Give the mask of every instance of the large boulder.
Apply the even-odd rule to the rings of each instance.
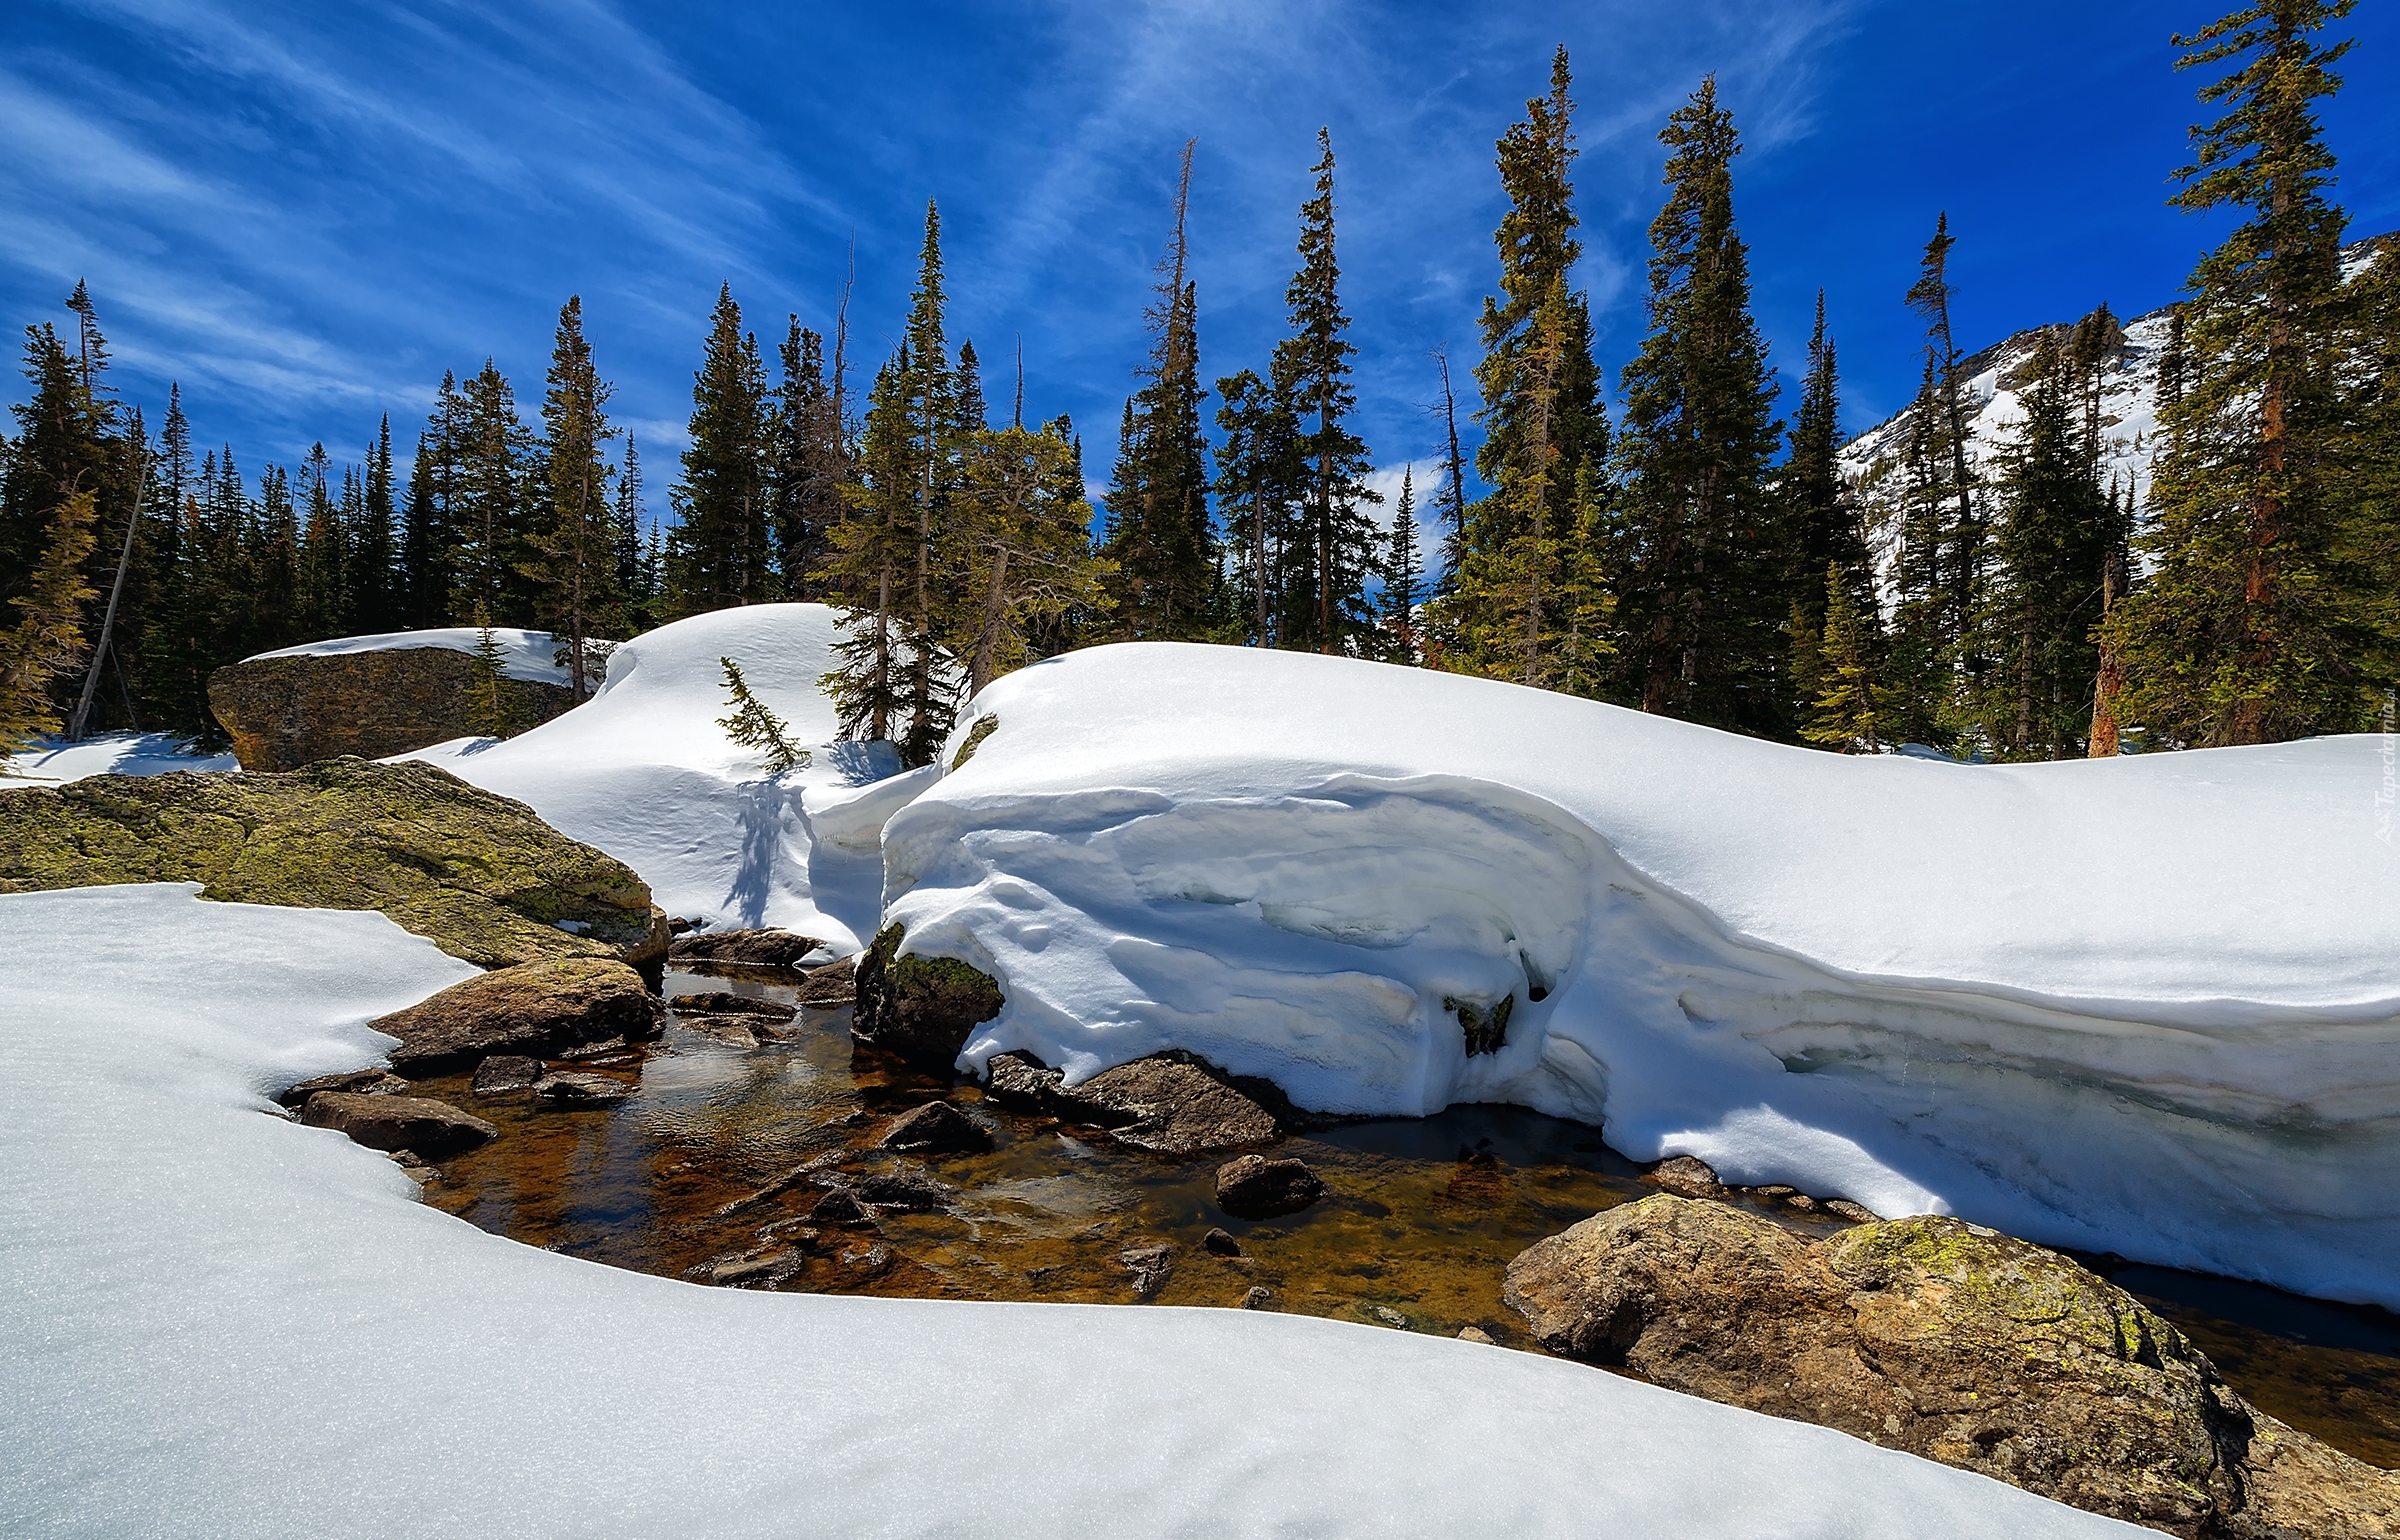
[[[468,1068],[495,1054],[555,1058],[594,1044],[645,1040],[660,1035],[660,1006],[635,968],[611,959],[579,957],[555,959],[492,971],[451,986],[410,1007],[378,1018],[370,1025],[401,1040],[390,1056],[394,1069],[404,1075],[434,1075]]]
[[[900,926],[892,925],[881,931],[856,968],[852,1033],[855,1040],[939,1071],[950,1072],[973,1027],[997,1015],[1005,1002],[996,981],[967,963],[947,958],[899,955],[898,949],[905,937]]]
[[[440,1160],[480,1145],[498,1134],[496,1126],[440,1101],[400,1095],[361,1094],[329,1091],[313,1094],[302,1111],[302,1121],[309,1126],[337,1129],[362,1145],[386,1151],[409,1151],[428,1160]]]
[[[490,968],[568,956],[611,957],[654,971],[665,963],[667,925],[643,881],[625,865],[548,827],[524,804],[483,791],[429,764],[333,760],[283,774],[173,773],[148,777],[96,776],[59,787],[0,791],[0,893],[161,880],[199,880],[207,899],[300,907],[379,910],[454,956]]]
[[[2361,1537],[2400,1534],[2400,1477],[2362,1464],[2251,1408],[2175,1328],[2120,1290],[2056,1253],[1953,1219],[1928,1216],[1870,1224],[1814,1241],[1730,1206],[1660,1194],[1604,1212],[1528,1249],[1508,1267],[1505,1297],[1550,1352],[1633,1369],[1663,1387],[1816,1424],[2008,1482],[2090,1511],[2188,1537]]]
[[[436,646],[315,656],[268,657],[229,665],[213,672],[208,685],[211,711],[231,736],[236,757],[246,771],[282,771],[343,754],[379,759],[460,737],[472,732],[468,692],[473,659],[465,652]],[[510,715],[522,729],[549,720],[573,706],[572,692],[559,685],[503,678]]]
[[[1118,1141],[1159,1154],[1186,1155],[1272,1141],[1287,1131],[1295,1110],[1270,1082],[1231,1076],[1188,1053],[1171,1051],[1108,1069],[1075,1086],[1065,1086],[1062,1074],[1022,1051],[995,1055],[988,1066],[987,1093],[997,1101],[1107,1130]]]

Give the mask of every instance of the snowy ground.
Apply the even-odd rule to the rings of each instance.
[[[2145,1533],[1824,1430],[1720,1407],[1562,1361],[1376,1328],[1233,1311],[980,1304],[742,1293],[623,1272],[503,1241],[419,1203],[398,1168],[338,1135],[268,1117],[268,1092],[298,1077],[368,1064],[385,1042],[361,1023],[472,971],[377,915],[200,903],[185,884],[0,896],[0,1227],[0,1534],[79,1536],[1206,1534],[1789,1536],[2072,1536]]]
[[[1002,981],[1009,1005],[968,1044],[967,1062],[1023,1047],[1079,1076],[1173,1045],[1277,1081],[1307,1106],[1414,1115],[1457,1101],[1508,1101],[1604,1124],[1609,1143],[1636,1159],[1691,1152],[1734,1180],[1853,1198],[1885,1214],[1951,1211],[2030,1238],[2400,1307],[2400,979],[2400,859],[2374,822],[2383,748],[2371,737],[2044,766],[1976,767],[1809,752],[1488,681],[1301,655],[1158,645],[1094,648],[1004,677],[975,704],[1001,723],[968,764],[897,813],[884,834],[888,897],[915,950],[964,958]],[[1469,1059],[1450,1001],[1488,1013],[1513,996],[1504,1049]]]
[[[476,649],[482,632],[472,627],[430,629],[329,639],[262,653],[244,661],[303,656],[328,656],[379,651],[437,648],[472,654]],[[493,637],[503,654],[503,673],[519,680],[565,686],[571,683],[569,669],[557,660],[558,642],[551,632],[493,627]]]
[[[727,927],[782,926],[854,951],[874,932],[881,877],[879,834],[882,821],[930,777],[889,778],[899,767],[888,746],[833,742],[838,723],[816,681],[832,666],[834,612],[822,605],[761,605],[715,612],[668,624],[616,649],[601,691],[577,709],[510,740],[460,739],[399,757],[432,762],[472,783],[530,804],[550,825],[627,863],[644,878],[667,913]],[[812,763],[778,778],[768,777],[761,754],[731,742],[717,721],[731,712],[719,660],[724,656],[738,663],[751,690],[786,722],[795,743],[812,746]]]
[[[186,742],[168,734],[111,733],[93,736],[80,743],[70,744],[54,738],[44,738],[33,747],[12,755],[0,755],[0,789],[23,783],[54,785],[102,774],[143,776],[178,771],[234,772],[239,768],[233,754],[195,755]]]

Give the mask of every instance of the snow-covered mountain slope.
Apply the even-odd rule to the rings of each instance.
[[[511,740],[459,739],[397,757],[432,762],[481,787],[526,802],[554,827],[623,861],[642,876],[668,914],[728,926],[781,926],[820,937],[842,951],[856,950],[874,929],[880,871],[876,834],[884,818],[922,781],[888,781],[899,766],[888,744],[832,743],[839,724],[817,681],[833,664],[835,612],[814,604],[752,606],[712,612],[665,625],[617,648],[594,699]],[[725,656],[739,664],[753,693],[784,720],[794,743],[813,747],[809,766],[770,778],[759,751],[734,744],[718,721],[732,711],[719,660]]]
[[[1686,1540],[1735,1535],[2075,1537],[2148,1533],[1831,1431],[1713,1404],[1561,1360],[1399,1331],[1261,1312],[836,1297],[709,1288],[591,1263],[502,1239],[418,1202],[413,1184],[379,1153],[273,1116],[266,1092],[304,1076],[368,1065],[391,1043],[362,1024],[471,971],[377,915],[196,902],[189,884],[0,895],[0,1156],[19,1177],[0,1190],[0,1534],[104,1537],[664,1536],[1620,1534]]]
[[[910,950],[963,958],[1002,981],[1008,1005],[967,1043],[967,1062],[1022,1047],[1078,1077],[1171,1046],[1277,1081],[1307,1106],[1364,1113],[1426,1114],[1455,1101],[1509,1101],[1604,1124],[1608,1142],[1637,1159],[1691,1152],[1741,1183],[1782,1182],[1891,1213],[1952,1211],[2031,1238],[2400,1306],[2400,1190],[2383,1180],[2400,1146],[2400,856],[2373,831],[2382,750],[2368,737],[2076,763],[1983,767],[1808,752],[1512,685],[1347,660],[1198,646],[1130,645],[1071,653],[998,680],[974,705],[1000,724],[969,761],[894,815],[884,832],[888,917],[906,924]],[[1461,1006],[1487,1024],[1507,1001],[1504,1046],[1468,1055]]]
[[[2146,503],[2158,448],[2158,372],[2169,338],[2170,310],[2165,306],[2123,324],[2124,342],[2102,362],[2102,418],[2107,446],[2101,469],[2102,482],[2130,491],[2138,508]],[[1972,472],[1980,478],[1998,474],[1997,452],[2012,439],[2025,417],[2018,380],[2039,339],[2040,329],[2022,330],[1968,358],[1962,366],[1970,420],[1967,452]],[[1845,478],[1866,488],[1872,500],[1877,479],[1895,474],[1908,443],[1916,409],[1914,404],[1851,440],[1840,451],[1839,464]],[[2344,277],[2356,276],[2374,260],[2381,236],[2348,244],[2343,251]]]
[[[288,657],[341,655],[368,652],[431,648],[474,654],[482,633],[475,627],[455,627],[326,639],[262,653],[242,661],[249,662]],[[502,670],[509,678],[563,686],[572,683],[569,669],[558,660],[559,641],[551,632],[494,626],[491,633],[502,655]]]

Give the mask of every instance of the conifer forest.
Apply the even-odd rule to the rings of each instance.
[[[2040,333],[2011,369],[2024,412],[1989,454],[1969,456],[1977,340],[1954,333],[1949,221],[1928,229],[1906,306],[1922,321],[1921,385],[1869,463],[1847,459],[1837,327],[1822,303],[1788,400],[1751,307],[1753,259],[1738,217],[1742,131],[1707,78],[1655,130],[1667,156],[1632,357],[1596,357],[1576,209],[1577,85],[1564,47],[1520,121],[1497,128],[1495,171],[1506,200],[1473,356],[1426,355],[1443,451],[1384,507],[1362,437],[1341,261],[1341,146],[1322,133],[1294,224],[1285,336],[1262,357],[1203,356],[1206,301],[1191,273],[1190,143],[1164,230],[1136,387],[1114,423],[1072,422],[1026,401],[1019,360],[980,354],[951,313],[941,206],[927,203],[911,302],[897,329],[773,323],[722,287],[695,355],[687,445],[658,455],[611,420],[612,383],[567,295],[547,361],[460,360],[428,416],[334,421],[302,460],[277,465],[208,435],[208,401],[132,402],[113,386],[104,296],[81,287],[23,331],[22,382],[0,457],[0,737],[56,731],[84,686],[105,623],[92,723],[220,740],[206,688],[218,666],[309,639],[434,627],[520,626],[553,632],[579,697],[603,677],[606,642],[699,612],[770,601],[825,601],[845,617],[833,692],[848,732],[928,761],[975,690],[1024,662],[1108,641],[1168,641],[1334,653],[1495,678],[1835,752],[1884,752],[1909,743],[1964,757],[2019,761],[2276,741],[2376,726],[2400,670],[2400,238],[2348,232],[2317,107],[2339,89],[2347,0],[2263,0],[2179,40],[2183,64],[2210,76],[2174,203],[2239,216],[2169,309],[2146,483],[2115,474],[2101,384],[2127,343],[2109,310]]]

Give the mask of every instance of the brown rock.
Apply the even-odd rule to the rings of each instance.
[[[997,1015],[1005,1002],[995,981],[970,965],[957,959],[900,955],[904,935],[901,927],[892,924],[879,933],[857,968],[852,1033],[855,1040],[942,1072],[950,1072],[973,1027]]]
[[[894,1209],[905,1212],[945,1212],[956,1192],[920,1168],[900,1165],[889,1170],[853,1177],[830,1174],[817,1178],[823,1185],[847,1193],[857,1204],[865,1207]],[[819,1202],[817,1213],[824,1213],[824,1201]]]
[[[721,1014],[758,1016],[782,1023],[792,1021],[797,1015],[796,1007],[771,1000],[728,992],[696,992],[671,996],[665,1000],[666,1007],[678,1014]]]
[[[1686,1155],[1669,1158],[1649,1173],[1647,1177],[1670,1192],[1686,1197],[1707,1197],[1720,1195],[1722,1190],[1715,1171],[1697,1158]]]
[[[1164,1285],[1171,1273],[1175,1247],[1159,1242],[1149,1246],[1131,1249],[1119,1254],[1116,1262],[1132,1276],[1134,1290],[1138,1298],[1147,1299],[1155,1295]]]
[[[428,1160],[439,1160],[473,1148],[498,1135],[496,1126],[442,1102],[416,1097],[320,1091],[310,1098],[301,1118],[308,1126],[338,1129],[362,1145],[385,1151],[412,1151]]]
[[[1241,1257],[1244,1253],[1238,1240],[1223,1228],[1211,1228],[1203,1238],[1203,1248],[1215,1255],[1231,1258]]]
[[[402,1039],[390,1057],[403,1073],[434,1074],[461,1068],[496,1053],[556,1058],[575,1048],[615,1038],[638,1040],[659,1035],[658,1005],[635,970],[624,963],[594,958],[567,958],[497,970],[450,987],[416,1005],[373,1021],[374,1028]]]
[[[871,1217],[867,1209],[847,1190],[835,1188],[819,1199],[807,1217],[813,1222],[823,1224],[857,1224],[871,1222]]]
[[[498,1095],[530,1089],[544,1076],[544,1067],[539,1059],[518,1055],[493,1055],[485,1058],[477,1067],[470,1087],[476,1095]]]
[[[947,1101],[932,1101],[911,1110],[897,1119],[879,1142],[881,1148],[932,1155],[988,1152],[994,1147],[991,1133]]]
[[[1853,1223],[1866,1224],[1879,1222],[1879,1217],[1863,1206],[1845,1199],[1829,1199],[1823,1204],[1826,1210]]]
[[[1268,1308],[1272,1303],[1274,1296],[1272,1289],[1262,1285],[1254,1285],[1247,1290],[1239,1303],[1241,1308],[1255,1310]]]
[[[1047,1095],[1053,1114],[1107,1129],[1118,1141],[1160,1154],[1185,1155],[1271,1141],[1285,1130],[1260,1097],[1282,1098],[1263,1082],[1239,1083],[1189,1054],[1171,1053],[1138,1060],[1106,1070],[1075,1087],[1054,1086]]]
[[[1291,1158],[1272,1160],[1250,1154],[1221,1166],[1216,1175],[1217,1204],[1228,1213],[1255,1218],[1297,1212],[1314,1204],[1327,1194],[1326,1187],[1301,1160]]]
[[[558,1071],[544,1076],[531,1087],[534,1105],[545,1109],[570,1109],[608,1105],[625,1099],[632,1094],[632,1087],[612,1076],[580,1071]]]
[[[1457,1335],[1460,1340],[1486,1345],[1498,1346],[1496,1340],[1487,1332],[1479,1326],[1469,1325],[1460,1330]]]
[[[296,1109],[305,1106],[310,1097],[321,1091],[328,1091],[383,1095],[406,1094],[411,1088],[410,1083],[382,1068],[369,1069],[317,1077],[292,1085],[277,1099],[282,1106]]]
[[[854,1003],[856,988],[854,959],[844,959],[806,972],[798,993],[798,1000],[803,1005],[826,1008]]]
[[[790,968],[803,957],[823,946],[821,941],[780,929],[760,929],[717,931],[689,931],[674,938],[669,951],[670,959],[771,968]]]
[[[346,754],[378,760],[472,733],[468,693],[473,660],[467,651],[421,647],[335,655],[260,659],[216,669],[208,684],[211,710],[231,735],[234,753],[245,771],[283,771]],[[575,703],[565,686],[508,679],[502,685],[521,730],[559,716]]]
[[[1010,1051],[993,1055],[987,1066],[986,1097],[1002,1105],[1021,1111],[1045,1111],[1049,1109],[1051,1095],[1057,1090],[1063,1077],[1059,1071],[1048,1069],[1029,1053]]]
[[[2400,1478],[2339,1454],[2251,1409],[2174,1327],[2113,1286],[2053,1252],[1948,1218],[1923,1217],[1869,1224],[1814,1242],[1731,1206],[1659,1195],[1604,1212],[1528,1249],[1509,1266],[1505,1297],[1550,1352],[1631,1368],[1667,1388],[1824,1426],[2015,1484],[2074,1506],[2184,1536],[2400,1535]]]

